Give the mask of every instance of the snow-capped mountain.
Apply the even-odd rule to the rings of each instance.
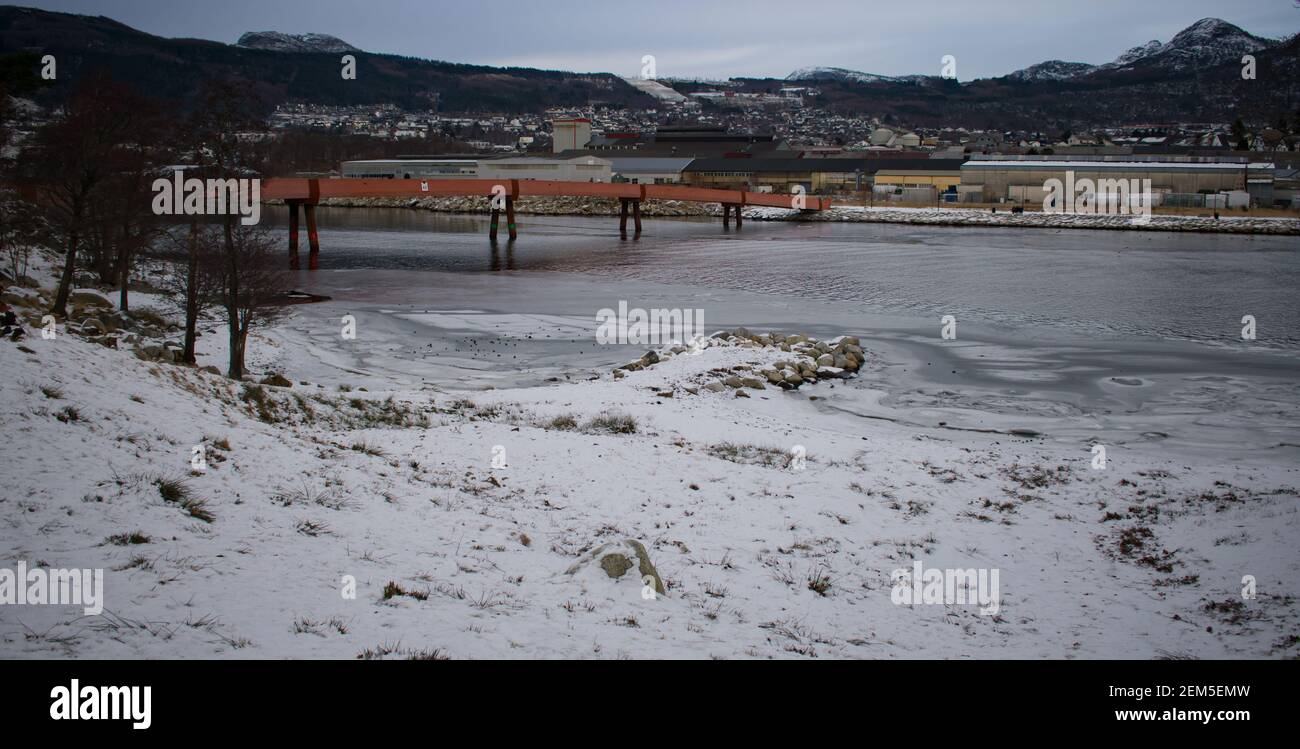
[[[796,70],[785,77],[786,81],[838,80],[862,83],[892,82],[894,78],[836,67],[807,67]]]
[[[1022,81],[1035,82],[1073,79],[1096,72],[1129,69],[1139,66],[1150,66],[1173,72],[1181,72],[1196,67],[1209,67],[1231,61],[1240,61],[1242,55],[1256,52],[1278,45],[1279,41],[1253,35],[1232,24],[1217,18],[1204,18],[1184,29],[1167,42],[1153,40],[1129,49],[1110,62],[1102,65],[1058,60],[1050,60],[1015,71],[1004,77]],[[885,76],[836,67],[810,67],[797,70],[786,77],[787,81],[810,80],[843,81],[858,83],[922,83],[933,76]]]
[[[249,48],[285,52],[313,52],[326,53],[357,52],[362,51],[334,36],[314,33],[300,34],[289,34],[273,31],[264,31],[260,32],[248,32],[242,35],[237,42],[237,46]]]
[[[819,67],[800,68],[786,76],[785,81],[812,81],[823,80],[845,81],[859,83],[920,83],[932,77],[922,75],[890,76],[868,73],[836,67]]]
[[[1064,80],[1084,75],[1095,70],[1097,66],[1080,62],[1070,62],[1059,60],[1050,60],[1013,72],[1005,77],[1025,81],[1039,81]]]
[[[1217,18],[1205,18],[1188,27],[1163,44],[1155,40],[1131,49],[1112,62],[1101,67],[1105,69],[1127,69],[1139,63],[1173,71],[1181,71],[1193,67],[1207,67],[1241,59],[1242,55],[1256,52],[1274,46],[1278,41],[1253,35],[1230,23]]]
[[[1156,54],[1160,51],[1164,44],[1158,40],[1151,40],[1144,44],[1133,47],[1120,55],[1113,61],[1099,66],[1100,69],[1113,69],[1126,67],[1140,60]]]

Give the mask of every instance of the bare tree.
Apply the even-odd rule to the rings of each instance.
[[[183,313],[185,321],[183,361],[190,364],[196,363],[197,324],[207,310],[222,304],[224,284],[224,240],[222,227],[218,225],[201,226],[195,218],[185,229],[168,234],[169,241],[162,245],[161,258],[171,265],[171,272],[164,277],[163,291],[172,306]]]
[[[133,158],[139,147],[140,126],[151,110],[149,103],[129,88],[102,77],[92,77],[83,80],[71,97],[63,117],[42,128],[37,134],[34,145],[23,152],[24,174],[40,187],[40,203],[45,209],[50,229],[63,245],[64,264],[51,313],[65,318],[79,251],[91,230],[97,202],[107,199],[113,180]]]
[[[225,309],[230,329],[230,364],[228,374],[232,379],[243,379],[248,334],[252,328],[268,324],[279,318],[284,312],[283,295],[288,279],[283,260],[276,251],[278,245],[272,233],[259,227],[227,223],[223,228],[226,245],[223,267],[223,281],[221,293],[221,304]]]
[[[0,188],[0,254],[14,283],[22,285],[26,276],[34,246],[42,242],[45,225],[38,209],[12,189]]]
[[[189,130],[195,162],[210,176],[221,180],[249,178],[258,174],[261,163],[255,134],[266,129],[262,113],[263,103],[253,94],[248,83],[234,80],[211,80],[205,84],[199,104],[190,121]],[[273,264],[261,267],[264,235],[239,223],[239,217],[232,212],[222,216],[224,240],[224,276],[223,305],[227,312],[229,351],[228,377],[241,380],[245,367],[245,354],[248,331],[267,295],[273,292],[266,286],[244,289],[246,283],[262,284],[283,283],[283,275],[272,273]],[[249,262],[257,263],[257,267],[244,267]]]

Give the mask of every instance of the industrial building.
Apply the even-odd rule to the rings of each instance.
[[[570,157],[534,157],[526,156],[485,159],[478,163],[478,178],[485,179],[556,180],[590,182],[611,182],[613,173],[611,160],[588,155],[579,155]]]
[[[958,190],[965,202],[992,202],[1041,203],[1047,194],[1046,181],[1054,179],[1066,181],[1068,172],[1072,172],[1075,180],[1150,180],[1155,205],[1184,205],[1198,207],[1213,204],[1203,196],[1247,191],[1262,198],[1265,191],[1269,193],[1268,204],[1271,204],[1272,164],[1251,164],[1241,157],[1211,158],[1125,155],[1112,157],[1100,156],[1072,158],[1035,155],[1013,156],[977,156],[961,165],[961,181]]]
[[[400,179],[474,178],[477,174],[478,158],[404,158],[344,161],[341,166],[341,176],[345,178]]]
[[[629,155],[694,158],[719,157],[729,154],[744,153],[754,155],[789,149],[786,144],[771,134],[743,133],[730,132],[723,126],[688,125],[684,126],[662,126],[653,132],[607,133],[593,137],[587,147],[589,151],[606,155],[621,153]]]
[[[566,151],[586,148],[592,137],[591,119],[576,117],[556,119],[552,121],[552,151],[557,154]]]
[[[683,170],[695,159],[677,157],[610,156],[615,181],[628,182],[635,184],[673,184],[681,182]]]
[[[870,190],[874,184],[893,192],[895,188],[917,188],[940,192],[955,188],[962,180],[961,159],[895,158],[757,158],[717,158],[695,159],[683,172],[683,180],[694,186],[733,189],[769,189],[775,192],[789,192],[796,184],[810,194],[829,194]]]
[[[515,179],[558,180],[592,182],[611,182],[613,177],[612,162],[598,157],[578,154],[549,157],[528,156],[510,157],[485,156],[466,158],[433,158],[419,157],[348,161],[341,164],[341,177],[348,178],[393,179]]]

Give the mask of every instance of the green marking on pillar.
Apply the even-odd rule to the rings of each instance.
[[[512,231],[516,229],[516,224],[512,223],[511,223],[509,224],[508,225],[508,229]]]

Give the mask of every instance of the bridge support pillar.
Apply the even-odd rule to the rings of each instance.
[[[742,226],[743,221],[742,214],[742,205],[738,204],[734,206],[736,228],[739,230]]]
[[[638,238],[642,231],[641,211],[640,200],[632,200],[632,206],[635,234]]]
[[[291,270],[296,270],[300,269],[299,250],[299,205],[297,201],[289,201],[287,204],[289,211],[289,266]]]
[[[620,223],[619,221],[620,237],[626,240],[628,214],[629,210],[629,200],[626,198],[620,198]]]
[[[728,204],[722,204],[724,224],[724,228],[730,228],[730,216],[731,206]]]
[[[495,243],[497,241],[500,216],[500,210],[494,206],[491,210],[491,216],[489,232],[489,237],[490,241]]]
[[[517,239],[517,228],[513,198],[507,196],[506,201],[506,216],[508,233],[509,239],[513,241]]]
[[[303,206],[304,214],[307,226],[307,230],[309,245],[309,270],[318,270],[318,265],[320,248],[315,211],[316,205],[309,203]]]

